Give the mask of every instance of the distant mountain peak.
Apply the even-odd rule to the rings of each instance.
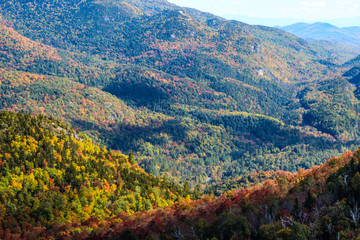
[[[344,44],[351,44],[349,45],[360,47],[360,27],[340,28],[334,25],[324,22],[316,22],[311,24],[305,23],[296,23],[288,26],[280,27],[280,29],[287,31],[299,37],[303,38],[307,40],[328,40]]]
[[[336,26],[325,22],[316,22],[312,24],[309,24],[309,26],[313,25],[314,26],[318,26],[329,27],[334,28],[332,27],[336,28],[340,28]]]

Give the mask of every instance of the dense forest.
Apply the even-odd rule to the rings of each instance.
[[[231,21],[193,9],[179,7],[164,0],[62,0],[8,0],[0,3],[0,239],[194,239],[198,240],[253,239],[357,239],[360,234],[360,184],[360,151],[356,150],[360,143],[360,53],[341,44],[307,41],[279,29]]]
[[[204,197],[196,202],[188,204],[176,204],[163,210],[141,214],[137,217],[127,218],[126,223],[104,228],[96,234],[86,236],[90,239],[95,239],[100,236],[110,240],[115,236],[121,236],[125,239],[264,239],[268,240],[283,239],[357,239],[359,235],[359,180],[360,174],[359,169],[359,149],[355,152],[346,152],[340,157],[331,158],[324,164],[308,170],[301,169],[296,173],[281,173],[273,180],[266,180],[262,185],[241,190],[229,191],[215,199]]]
[[[150,173],[183,184],[187,181],[192,185],[211,186],[259,171],[296,171],[300,168],[309,168],[349,149],[354,150],[359,143],[359,105],[356,75],[357,59],[350,60],[351,54],[342,46],[325,47],[309,42],[277,29],[231,21],[192,9],[181,8],[165,1],[51,1],[20,1],[14,0],[0,3],[0,71],[1,79],[0,100],[1,110],[42,114],[64,121],[93,139],[97,144],[127,153],[131,150],[140,166]]]
[[[1,194],[0,203],[0,238],[18,237],[30,239],[36,238],[36,234],[46,228],[55,225],[78,223],[92,218],[102,221],[119,215],[128,216],[140,211],[150,210],[154,208],[163,208],[178,202],[186,202],[199,197],[199,189],[195,192],[191,190],[188,183],[183,186],[178,185],[144,172],[137,164],[132,153],[127,156],[93,144],[91,139],[60,122],[56,120],[47,118],[42,115],[36,116],[20,113],[0,112],[0,190]],[[84,231],[90,233],[93,229],[89,226],[62,232],[66,235]]]
[[[360,219],[358,212],[359,208],[360,174],[359,151],[345,153],[340,157],[333,157],[320,166],[316,166],[308,170],[301,169],[296,173],[280,171],[274,172],[261,172],[236,179],[237,184],[247,188],[228,190],[217,198],[212,195],[203,195],[198,188],[192,191],[188,183],[181,186],[144,172],[137,164],[132,153],[125,155],[97,146],[86,136],[58,121],[41,115],[37,116],[19,113],[0,112],[0,158],[0,190],[2,194],[0,201],[0,238],[5,239],[115,239],[303,239],[355,239],[360,234],[358,226]],[[227,187],[231,189],[231,181]]]

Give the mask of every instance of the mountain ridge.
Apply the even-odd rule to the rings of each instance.
[[[272,27],[288,26],[294,24],[298,23],[303,22],[310,24],[314,23],[314,21],[307,20],[303,19],[287,18],[266,18],[247,16],[242,16],[230,14],[226,14],[228,15],[222,15],[222,18],[223,17],[230,20],[230,19],[239,21],[246,22],[252,25],[262,25]],[[342,27],[346,27],[353,26],[355,22],[356,23],[360,22],[360,16],[356,16],[356,17],[345,18],[331,19],[325,19],[317,21],[319,22],[326,22],[336,26]]]
[[[317,22],[312,24],[302,23],[298,23],[287,26],[281,27],[279,28],[285,30],[305,39],[310,40],[328,40],[347,44],[354,47],[359,48],[359,42],[360,27],[356,26],[350,27],[344,27],[340,28],[331,24],[323,22]]]

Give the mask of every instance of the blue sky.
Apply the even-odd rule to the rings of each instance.
[[[360,16],[360,0],[275,0],[169,0],[169,1],[178,5],[195,8],[204,11],[213,13],[220,16],[233,16],[249,17],[254,19],[258,18],[269,19],[294,19],[300,21],[312,22],[339,19],[353,18]],[[359,23],[354,22],[352,25],[360,25],[360,21]]]

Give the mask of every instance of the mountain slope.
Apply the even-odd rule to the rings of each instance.
[[[116,14],[123,17],[122,11],[129,12],[129,10],[121,5],[115,5],[116,1],[102,2],[83,1],[79,4],[64,2],[55,8],[45,8],[35,7],[34,9],[23,3],[15,4],[2,3],[2,16],[19,31],[26,36],[56,47],[80,50],[94,54],[99,54],[104,57],[116,58],[127,62],[132,61],[137,64],[141,63],[159,70],[163,70],[171,74],[179,74],[179,69],[188,64],[193,65],[183,55],[186,51],[193,56],[195,47],[200,49],[196,52],[201,56],[210,58],[216,67],[221,69],[222,65],[232,68],[245,67],[255,76],[258,69],[265,67],[276,74],[283,73],[289,78],[298,76],[290,70],[299,65],[291,65],[283,60],[278,60],[282,63],[274,62],[274,54],[260,51],[270,48],[276,48],[274,39],[287,41],[284,55],[281,50],[276,54],[284,58],[289,50],[293,50],[290,55],[297,54],[300,50],[306,54],[300,57],[293,57],[306,62],[302,67],[310,64],[309,71],[323,70],[321,66],[310,61],[317,58],[313,49],[305,42],[300,42],[290,35],[283,33],[278,33],[273,29],[258,29],[254,35],[250,34],[248,29],[256,28],[248,25],[231,22],[218,18],[210,19],[203,24],[183,11],[166,11],[150,16],[130,12],[128,16],[136,18],[109,17],[105,19],[105,14]],[[160,69],[155,63],[160,60],[162,62],[175,54],[178,59],[169,63],[175,65],[170,69]],[[217,59],[207,52],[209,52],[218,55],[222,55],[225,59]],[[90,19],[84,19],[83,13],[92,12]],[[294,40],[299,42],[293,47],[287,44]],[[276,63],[277,71],[273,71],[271,64]],[[272,36],[264,40],[259,39],[265,35]],[[300,77],[305,77],[302,73],[295,69]],[[177,52],[170,52],[173,48],[179,48]],[[263,62],[261,56],[270,58]],[[286,71],[281,65],[285,65],[290,71]],[[37,22],[36,29],[32,22]],[[47,16],[55,19],[50,21]],[[265,43],[264,49],[260,47]],[[222,49],[226,45],[230,46]]]
[[[84,85],[70,80],[66,78],[53,77],[5,69],[0,69],[0,78],[3,80],[0,87],[2,95],[0,102],[1,109],[16,112],[22,111],[37,114],[44,114],[55,117],[72,124],[75,128],[80,128],[84,131],[90,131],[89,133],[99,139],[99,132],[108,130],[118,123],[131,126],[136,121],[140,119],[143,123],[137,122],[136,126],[143,126],[167,119],[164,115],[152,113],[147,110],[138,110],[127,106],[124,102],[113,96],[96,88],[90,87]],[[112,136],[101,136],[105,139]]]
[[[360,233],[358,227],[360,218],[356,213],[359,207],[359,180],[360,176],[359,167],[359,149],[355,152],[346,152],[340,157],[331,158],[324,164],[308,170],[300,169],[298,173],[283,173],[273,180],[267,180],[260,186],[228,192],[217,198],[213,199],[209,196],[195,202],[189,203],[176,204],[162,210],[148,212],[128,217],[117,217],[113,221],[123,220],[118,224],[109,224],[90,235],[85,232],[75,235],[78,239],[113,239],[116,235],[123,239],[170,239],[174,238],[195,239],[264,239],[268,240],[277,239],[336,239],[340,238],[349,239],[356,239]],[[52,232],[47,230],[46,236],[51,236]],[[82,226],[86,226],[89,224],[84,222]]]
[[[342,157],[329,159],[326,164],[306,171],[302,170],[297,174],[280,175],[276,180],[265,182],[263,186],[232,192],[228,192],[214,201],[207,199],[191,205],[166,209],[163,213],[151,213],[145,217],[141,223],[133,221],[130,229],[141,238],[152,235],[155,239],[176,234],[187,239],[195,239],[200,238],[209,239],[213,237],[227,239],[307,239],[311,238],[322,239],[338,239],[338,236],[355,240],[359,233],[357,226],[360,218],[354,213],[358,210],[359,190],[359,185],[357,181],[359,177],[359,171],[358,152],[352,153],[347,152]],[[124,233],[124,226],[118,226],[107,233],[109,238],[115,234]],[[155,229],[140,226],[150,226],[145,224],[155,220],[159,222],[159,228]],[[168,224],[178,226],[174,229],[165,228]],[[106,233],[109,229],[103,229]],[[174,220],[173,215],[177,216]],[[129,228],[129,224],[125,227]]]
[[[309,40],[308,42],[312,44],[314,48],[321,52],[322,52],[324,48],[326,50],[325,54],[329,57],[325,60],[331,64],[339,64],[339,65],[343,64],[357,56],[359,55],[360,49],[354,48],[346,44],[340,42],[336,42],[329,40]],[[332,54],[328,54],[329,51]]]
[[[105,148],[94,145],[90,139],[56,120],[47,118],[43,116],[34,116],[18,113],[0,112],[0,119],[1,132],[0,137],[0,189],[2,196],[0,200],[0,238],[16,237],[27,238],[33,238],[36,233],[48,227],[58,224],[74,223],[95,218],[99,220],[105,219],[120,214],[131,215],[135,212],[167,206],[186,197],[195,197],[190,190],[174,184],[146,173],[138,167],[131,154],[126,156],[118,152],[109,151]],[[82,230],[91,231],[91,228],[80,228]],[[66,233],[59,231],[60,235]]]
[[[18,70],[39,74],[53,75],[54,76],[71,78],[82,83],[85,83],[89,85],[100,85],[107,81],[113,73],[113,69],[117,66],[117,63],[110,61],[105,61],[97,57],[82,53],[63,50],[44,44],[37,42],[23,36],[7,25],[7,23],[0,21],[0,44],[2,47],[0,54],[0,67],[4,68],[7,67]]]
[[[317,238],[336,239],[340,235],[351,239],[359,234],[357,226],[359,219],[355,213],[359,207],[357,203],[359,199],[359,150],[353,153],[347,152],[340,157],[331,158],[323,165],[307,170],[300,169],[298,173],[281,173],[273,180],[268,180],[260,186],[229,192],[215,199],[205,195],[201,200],[193,202],[184,198],[196,197],[199,193],[193,193],[186,185],[182,187],[148,174],[141,170],[133,160],[132,155],[126,156],[95,145],[85,136],[55,120],[38,116],[0,112],[0,126],[2,130],[0,136],[0,189],[4,197],[0,199],[0,238],[49,238],[66,239],[70,238],[83,239],[112,239],[116,236],[122,239],[162,239],[174,236],[188,239],[209,238],[231,239],[235,238],[266,239],[306,239],[312,236]],[[142,210],[166,207],[162,210],[142,212]]]

